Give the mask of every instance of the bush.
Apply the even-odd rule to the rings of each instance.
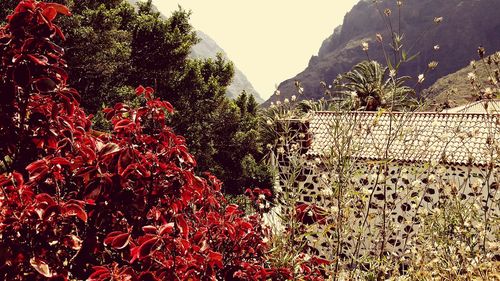
[[[221,182],[211,175],[198,176],[193,173],[196,162],[188,151],[183,138],[174,134],[164,121],[174,110],[169,103],[155,98],[152,88],[138,87],[136,93],[142,100],[142,106],[136,109],[120,103],[104,111],[106,118],[112,122],[113,132],[104,134],[91,129],[91,116],[87,116],[80,106],[78,92],[68,87],[62,48],[51,41],[56,37],[64,38],[63,33],[53,21],[58,14],[70,15],[69,9],[60,4],[23,0],[8,19],[8,24],[0,30],[1,81],[0,106],[0,173],[0,275],[3,280],[54,280],[82,279],[97,280],[207,280],[223,279],[244,280],[283,279],[290,275],[287,269],[267,268],[265,255],[267,246],[263,239],[265,229],[261,227],[259,215],[245,216],[236,205],[228,204],[220,191]]]

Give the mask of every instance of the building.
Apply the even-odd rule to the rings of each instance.
[[[450,202],[462,202],[464,206],[474,208],[474,214],[488,226],[486,240],[498,241],[500,210],[499,176],[497,172],[500,149],[500,115],[477,112],[477,103],[467,107],[445,113],[347,112],[314,112],[305,123],[308,131],[300,133],[307,141],[293,141],[299,134],[294,134],[288,146],[298,143],[307,146],[300,149],[301,157],[295,157],[293,148],[284,149],[278,157],[279,175],[278,189],[284,192],[297,192],[301,201],[321,208],[333,218],[316,225],[316,234],[309,237],[310,245],[326,258],[336,257],[332,250],[340,243],[342,258],[354,257],[359,258],[365,255],[379,255],[380,250],[401,257],[409,248],[418,245],[415,234],[421,231],[421,223],[424,217],[449,207]],[[339,240],[339,226],[332,227],[340,209],[346,217],[342,224],[342,234]],[[473,108],[473,113],[465,112]]]

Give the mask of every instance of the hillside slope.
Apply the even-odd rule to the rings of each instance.
[[[191,55],[194,58],[216,58],[217,53],[221,53],[228,61],[229,59],[227,55],[223,49],[211,38],[206,34],[198,30],[197,35],[201,40],[198,44],[193,47]],[[255,98],[258,103],[262,103],[264,101],[256,91],[253,86],[247,78],[244,73],[235,66],[235,73],[231,84],[227,90],[227,96],[231,98],[235,98],[244,90],[248,93],[252,94]]]
[[[474,101],[477,97],[478,91],[473,89],[469,77],[470,73],[474,73],[476,83],[484,86],[484,88],[489,88],[493,91],[495,91],[495,87],[489,82],[489,76],[495,76],[494,72],[498,69],[493,63],[490,68],[483,61],[475,61],[476,71],[470,64],[456,72],[445,76],[439,79],[429,88],[423,91],[423,96],[427,97],[428,101],[424,110],[431,111],[442,109],[442,105],[446,104],[451,107],[455,107]]]
[[[437,69],[429,73],[424,81],[423,88],[430,86],[438,79],[448,74],[455,72],[467,65],[469,61],[476,58],[476,49],[480,44],[488,50],[495,50],[500,49],[500,18],[497,13],[500,8],[500,0],[409,0],[403,1],[401,27],[405,37],[404,46],[405,50],[413,47],[412,53],[421,52],[420,56],[402,67],[401,74],[415,77],[419,74],[424,72],[429,62],[433,60],[440,61]],[[382,49],[375,39],[375,34],[380,33],[386,41],[391,38],[379,13],[375,7],[372,0],[361,0],[345,17],[342,26],[336,28],[331,36],[324,41],[317,55],[312,57],[307,68],[296,76],[283,82],[279,85],[280,99],[296,94],[294,83],[297,79],[301,82],[305,92],[300,99],[317,99],[322,97],[323,93],[320,81],[331,83],[336,76],[349,70],[357,63],[366,59],[366,54],[362,51],[361,42],[370,42],[369,58],[384,62]],[[395,0],[382,0],[379,4],[382,11],[388,7],[392,10],[391,21],[396,26],[398,14]],[[434,23],[434,17],[443,17],[444,21],[439,26]],[[271,101],[275,101],[279,97],[273,96],[263,105],[268,105]],[[434,50],[435,44],[440,46],[438,51]]]
[[[198,30],[196,35],[202,40],[192,48],[191,53],[191,57],[196,58],[215,58],[218,53],[222,53],[224,57],[228,60],[230,60],[225,52],[213,39],[203,32]],[[227,96],[234,99],[244,90],[248,93],[251,93],[259,104],[264,101],[255,89],[251,83],[242,71],[235,65],[235,71],[232,83],[227,90]],[[131,4],[136,4],[144,1],[138,0],[128,0]],[[157,7],[153,5],[153,8],[158,11]],[[163,17],[166,16],[160,12]]]

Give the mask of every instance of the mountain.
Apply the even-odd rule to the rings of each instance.
[[[408,75],[416,77],[427,69],[428,63],[435,60],[439,62],[438,68],[427,73],[422,88],[430,86],[438,79],[446,75],[457,71],[465,66],[473,59],[477,59],[476,48],[481,45],[488,50],[500,50],[500,18],[497,13],[500,8],[500,0],[405,0],[401,9],[401,30],[404,35],[403,43],[406,50],[413,49],[409,54],[421,53],[415,60],[402,65],[400,75]],[[370,47],[369,52],[370,58],[385,63],[381,45],[376,40],[376,34],[380,33],[384,37],[384,42],[388,42],[391,36],[381,15],[387,7],[391,10],[391,24],[398,29],[398,9],[394,0],[384,0],[378,1],[381,13],[376,8],[373,0],[362,0],[346,14],[342,25],[334,29],[333,34],[325,40],[319,50],[318,55],[312,57],[307,68],[296,76],[281,83],[278,88],[282,94],[278,97],[273,95],[264,105],[268,105],[272,101],[289,97],[297,93],[294,83],[298,80],[303,85],[304,93],[298,97],[304,99],[320,99],[323,95],[323,89],[319,82],[331,83],[337,76],[350,70],[354,65],[367,58],[361,47],[362,42],[368,42]],[[434,23],[435,17],[443,17],[443,21],[439,24]],[[439,51],[433,48],[439,44]],[[416,81],[409,85],[413,86]]]
[[[196,35],[202,40],[192,48],[191,55],[194,58],[215,58],[218,53],[222,54],[225,59],[229,60],[227,55],[223,49],[211,38],[206,34],[198,30]],[[247,93],[251,93],[255,98],[258,103],[264,102],[245,75],[235,65],[235,72],[232,83],[227,90],[227,96],[231,98],[236,98],[244,89]]]
[[[200,58],[204,59],[209,58],[215,58],[218,53],[222,53],[223,56],[226,60],[230,60],[225,52],[213,39],[203,32],[198,30],[197,35],[201,41],[192,48],[191,53],[191,58]],[[242,71],[238,69],[236,65],[234,65],[234,71],[235,71],[231,85],[228,87],[226,95],[230,98],[235,99],[244,89],[247,93],[251,93],[259,104],[264,102],[251,83]],[[139,2],[145,2],[142,0],[128,0],[131,4],[135,5]],[[152,6],[155,11],[159,11],[157,7],[153,4]],[[163,18],[167,18],[164,14],[160,12],[160,13]]]

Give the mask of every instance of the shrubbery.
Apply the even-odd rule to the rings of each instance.
[[[196,163],[186,146],[183,138],[173,133],[166,123],[166,119],[174,110],[170,104],[154,97],[153,89],[140,87],[136,91],[143,105],[136,109],[122,103],[103,111],[114,128],[109,134],[91,130],[91,116],[86,115],[80,106],[78,92],[68,87],[62,48],[55,44],[53,38],[65,36],[53,21],[59,14],[70,15],[69,9],[59,4],[26,0],[21,1],[0,32],[1,81],[0,86],[0,170],[0,275],[3,280],[82,280],[204,280],[227,279],[238,280],[287,279],[292,270],[272,268],[266,261],[267,246],[263,239],[265,230],[261,225],[259,215],[245,216],[238,206],[226,203],[221,191],[221,182],[211,175],[197,176],[193,171]]]

